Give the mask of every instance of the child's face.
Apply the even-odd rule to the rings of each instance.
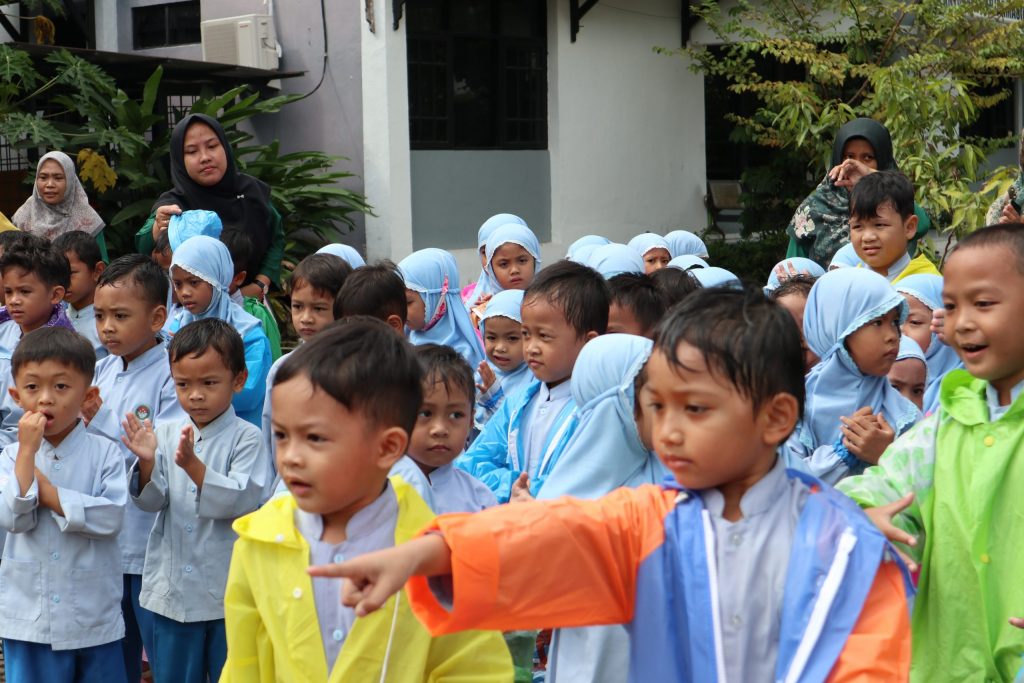
[[[167,313],[165,305],[151,306],[139,286],[129,280],[122,280],[96,288],[94,306],[97,334],[104,347],[113,355],[120,356],[126,362],[130,362],[158,344],[156,336],[166,321]]]
[[[948,260],[944,272],[943,301],[946,309],[945,336],[962,360],[966,369],[974,376],[989,381],[1000,394],[1000,398],[1008,398],[1010,389],[1024,378],[1024,336],[1020,333],[1024,312],[1024,277],[1018,269],[1018,257],[1007,247],[994,245],[974,247],[955,251]]]
[[[522,327],[518,322],[503,316],[488,317],[484,323],[484,346],[486,355],[489,361],[502,371],[508,372],[520,366],[524,360],[523,348]]]
[[[857,366],[864,375],[885,377],[890,371],[898,353],[900,337],[899,309],[896,308],[869,322],[849,335],[845,341],[846,348]]]
[[[807,345],[803,332],[803,320],[807,299],[806,297],[798,294],[790,294],[775,299],[777,303],[788,311],[796,323],[800,332],[801,342],[801,346],[804,357],[805,373],[810,371],[821,359]]]
[[[35,273],[30,273],[19,267],[7,268],[3,278],[6,304],[12,318],[20,327],[25,334],[44,325],[52,315],[54,306],[62,301],[65,291],[63,286],[46,286]]]
[[[654,248],[646,252],[643,257],[646,274],[650,274],[668,266],[671,256],[668,250],[663,248]]]
[[[524,357],[534,375],[541,381],[553,386],[562,382],[570,377],[577,357],[586,342],[598,335],[593,331],[580,336],[574,328],[568,323],[562,310],[541,296],[524,299],[521,310]]]
[[[925,304],[915,297],[907,294],[903,294],[904,299],[908,302],[909,308],[908,316],[901,328],[903,334],[917,342],[923,352],[927,352],[931,342],[931,333],[930,329],[932,316],[932,311]]]
[[[333,298],[327,293],[303,283],[291,292],[291,316],[293,327],[302,340],[307,340],[317,333],[334,320],[333,313]]]
[[[864,216],[851,214],[849,221],[850,239],[858,256],[874,271],[883,274],[907,252],[908,241],[915,236],[917,228],[917,216],[912,214],[905,221],[895,209],[891,202],[885,202],[878,206],[876,216]]]
[[[906,358],[894,362],[888,375],[888,379],[892,387],[896,389],[899,393],[917,406],[919,410],[923,410],[923,401],[927,376],[927,367],[922,361],[916,358]]]
[[[57,445],[74,429],[85,402],[96,397],[98,390],[91,386],[91,378],[87,378],[77,369],[55,360],[25,363],[19,370],[15,379],[15,386],[9,390],[12,397],[25,412],[41,412],[47,417],[44,435],[51,444]]]
[[[607,331],[609,333],[622,333],[640,336],[646,336],[648,331],[644,329],[636,318],[632,310],[615,301],[610,304]]]
[[[641,411],[650,420],[654,448],[663,463],[682,486],[697,490],[715,487],[740,486],[745,489],[762,477],[774,465],[776,445],[784,440],[795,424],[795,415],[781,423],[772,418],[773,408],[768,403],[755,411],[750,401],[720,373],[709,368],[701,351],[684,341],[677,349],[676,355],[681,367],[672,364],[662,351],[655,349],[646,367],[646,381],[640,392]]]
[[[419,293],[410,289],[406,289],[406,295],[407,315],[406,326],[411,330],[417,331],[422,329],[426,326],[425,307],[424,301]]]
[[[197,315],[203,313],[209,308],[213,297],[213,288],[209,283],[177,266],[173,266],[171,270],[172,284],[179,303],[190,312]]]
[[[97,281],[105,268],[103,263],[90,264],[84,263],[74,251],[69,251],[65,253],[70,265],[70,287],[65,291],[64,299],[73,307],[78,310],[92,304]]]
[[[865,138],[854,138],[847,141],[844,146],[842,154],[844,160],[849,159],[853,159],[858,161],[875,170],[878,170],[878,166],[874,148]]]
[[[203,428],[225,412],[231,404],[234,394],[242,390],[248,377],[246,369],[236,375],[226,365],[219,353],[211,348],[207,348],[203,353],[195,357],[187,355],[177,358],[171,365],[171,372],[175,385],[177,397],[181,405],[199,428]]]
[[[442,381],[424,384],[424,399],[409,443],[408,454],[420,467],[427,474],[455,459],[464,450],[471,423],[472,406],[469,397],[455,386],[448,386]]]
[[[303,511],[324,516],[325,536],[329,527],[344,526],[354,513],[370,504],[379,496],[391,466],[405,453],[408,442],[407,434],[399,427],[382,428],[373,425],[360,410],[351,411],[324,391],[314,388],[306,376],[301,374],[273,387],[271,396],[273,436],[276,444],[277,471]]]
[[[67,186],[67,180],[62,166],[55,160],[49,159],[41,165],[36,177],[36,188],[40,196],[46,204],[52,205],[60,203],[65,197]]]
[[[535,272],[535,260],[529,252],[520,245],[512,243],[507,243],[502,245],[495,250],[491,260],[491,270],[499,285],[504,289],[515,289],[524,290],[532,280]]]

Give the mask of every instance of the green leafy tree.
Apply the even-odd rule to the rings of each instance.
[[[694,44],[680,51],[692,59],[693,68],[711,78],[725,79],[731,92],[757,99],[753,113],[729,115],[741,137],[803,160],[815,183],[823,177],[836,131],[843,123],[860,116],[876,118],[890,129],[901,170],[916,184],[918,199],[942,229],[961,235],[982,226],[990,202],[1011,183],[1014,169],[985,170],[984,160],[995,149],[1013,144],[1009,138],[987,139],[964,134],[983,112],[1011,96],[1014,80],[1024,74],[1024,31],[1018,19],[1024,15],[1024,0],[845,0],[737,0],[727,9],[714,0],[704,0],[694,11],[724,46],[718,49]],[[765,78],[757,67],[767,59],[802,67],[803,78]],[[774,197],[775,204],[798,202],[803,197]]]

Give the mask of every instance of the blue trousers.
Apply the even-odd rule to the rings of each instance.
[[[99,681],[106,683],[127,683],[120,643],[116,641],[102,645],[72,650],[53,650],[51,645],[8,639],[3,640],[6,679],[8,683],[91,683]]]
[[[139,599],[142,579],[141,575],[123,574],[124,585],[122,603],[122,609],[125,626],[125,638],[121,641],[125,668],[129,682],[136,683],[141,680],[142,668],[142,651],[145,646],[148,655],[152,658],[153,628],[153,613],[140,606]]]
[[[225,662],[227,650],[224,619],[184,623],[153,613],[153,649],[151,653],[151,669],[154,675],[154,683],[218,683]]]

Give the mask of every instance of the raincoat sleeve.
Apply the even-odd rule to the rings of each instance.
[[[916,562],[920,562],[925,542],[925,529],[920,506],[922,497],[930,496],[933,486],[937,431],[940,413],[936,413],[923,420],[897,439],[884,453],[876,466],[870,467],[861,475],[847,478],[837,484],[837,489],[850,497],[863,508],[875,507],[894,502],[911,492],[915,494],[913,504],[893,518],[893,524],[918,538],[914,547],[899,544],[900,548]]]
[[[266,627],[258,610],[244,562],[245,554],[233,552],[224,597],[224,615],[228,649],[227,657],[219,683],[272,683],[275,679],[274,649]]]
[[[137,252],[148,255],[152,252],[155,244],[152,231],[156,216],[155,209],[149,216],[143,225],[135,235],[135,243]]]
[[[272,203],[269,207],[272,233],[269,247],[259,269],[259,273],[269,278],[274,285],[280,286],[281,270],[285,247],[285,236],[282,216]]]
[[[416,576],[406,586],[414,613],[434,636],[469,629],[511,630],[624,623],[633,617],[638,569],[642,561],[664,542],[664,519],[674,505],[675,493],[650,484],[634,489],[622,488],[598,500],[588,501],[569,498],[501,506],[473,514],[442,515],[422,533],[441,532],[451,550],[451,611],[444,604],[446,596],[434,594],[434,588],[445,582]]]
[[[489,420],[480,434],[473,442],[468,450],[455,461],[456,466],[477,478],[493,492],[500,503],[509,502],[512,484],[521,472],[512,469],[509,455],[508,436],[511,418],[511,401],[505,400]]]
[[[232,404],[237,412],[248,413],[255,411],[262,411],[263,402],[266,396],[266,380],[273,361],[269,339],[262,330],[255,328],[246,335],[244,340],[245,360],[248,375],[244,387],[232,400]]]

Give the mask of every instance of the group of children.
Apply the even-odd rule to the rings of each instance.
[[[6,382],[0,428],[0,524],[7,532],[0,572],[0,627],[9,681],[139,681],[145,656],[157,682],[414,680],[689,681],[1013,680],[1022,664],[1024,597],[1017,566],[1024,462],[1014,457],[1024,439],[1024,345],[1015,327],[1024,314],[1024,225],[992,226],[961,240],[940,272],[911,253],[917,230],[911,183],[892,170],[859,178],[850,198],[850,249],[826,268],[808,259],[783,260],[756,289],[709,263],[705,245],[692,233],[642,234],[624,245],[591,235],[572,244],[566,257],[541,269],[540,242],[521,218],[495,215],[479,228],[480,277],[464,289],[452,254],[424,248],[395,263],[367,263],[352,249],[333,244],[297,264],[289,284],[290,318],[300,346],[275,361],[266,323],[233,294],[243,279],[211,216],[183,216],[150,256],[124,256],[104,265],[87,235],[0,237],[5,308],[0,309],[0,379]],[[509,653],[524,631],[529,651]]]

